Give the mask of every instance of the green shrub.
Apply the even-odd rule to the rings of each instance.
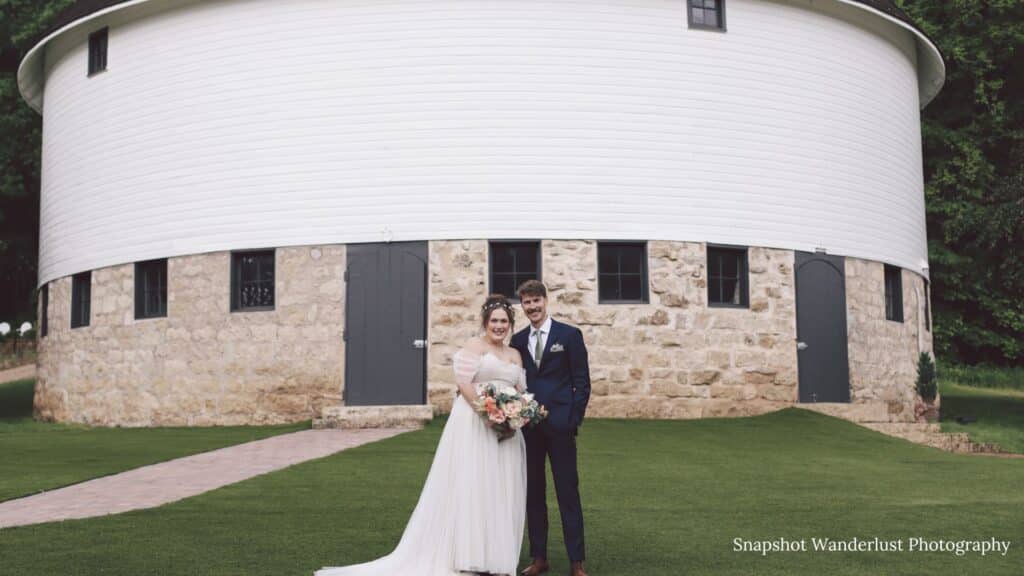
[[[927,402],[934,401],[937,391],[935,363],[928,352],[921,352],[919,356],[916,385],[917,391],[922,398]]]

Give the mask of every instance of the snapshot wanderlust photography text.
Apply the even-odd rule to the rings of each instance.
[[[984,556],[995,554],[1007,556],[1013,541],[999,539],[994,537],[979,540],[912,537],[889,539],[875,537],[867,538],[856,537],[844,538],[814,537],[803,538],[747,539],[737,537],[732,540],[733,552],[752,552],[765,556],[775,553],[800,552],[927,552],[948,553],[956,556],[977,555]]]

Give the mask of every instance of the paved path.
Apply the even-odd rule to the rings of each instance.
[[[36,377],[36,364],[29,364],[13,368],[0,371],[0,384],[8,382],[27,379]]]
[[[219,449],[148,466],[13,500],[0,503],[0,528],[69,519],[99,516],[152,507],[182,499],[308,460],[319,458],[350,448],[394,436],[412,430],[407,428],[385,429],[345,429],[305,430]]]

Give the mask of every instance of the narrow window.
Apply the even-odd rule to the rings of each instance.
[[[511,299],[518,301],[516,290],[524,282],[532,279],[541,280],[541,247],[540,242],[490,242],[490,292],[503,295]]]
[[[688,22],[690,28],[698,28],[725,31],[725,12],[724,0],[687,0],[688,4]]]
[[[886,319],[903,323],[902,285],[901,278],[901,269],[898,267],[884,264],[885,286],[885,309]]]
[[[648,303],[648,289],[646,243],[641,242],[598,242],[598,261],[599,303]]]
[[[89,46],[88,75],[90,76],[107,69],[107,51],[108,29],[104,28],[89,35]]]
[[[91,273],[87,271],[74,275],[72,281],[72,299],[71,322],[71,328],[88,326],[90,322]]]
[[[41,289],[41,302],[40,325],[40,337],[44,337],[47,336],[48,330],[48,284],[44,284]]]
[[[930,314],[930,282],[926,279],[924,283],[924,304],[925,308],[924,312],[925,316],[925,325],[926,331],[931,331]]]
[[[135,263],[135,319],[141,319],[167,316],[167,259],[161,259]]]
[[[268,251],[249,251],[232,253],[231,288],[231,311],[273,310],[275,295],[275,253],[273,249]]]
[[[748,260],[746,248],[738,248],[710,246],[707,249],[708,287],[708,298],[709,306],[716,307],[739,307],[744,308],[749,306],[749,287]]]

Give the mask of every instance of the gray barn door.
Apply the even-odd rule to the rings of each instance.
[[[799,402],[850,402],[850,396],[846,314],[844,261],[843,257],[796,251],[795,263],[799,393]]]
[[[427,244],[423,242],[377,244],[353,244],[347,246],[347,288],[345,328],[346,357],[344,404],[351,406],[386,405],[413,405],[426,403],[425,363],[427,266]]]

